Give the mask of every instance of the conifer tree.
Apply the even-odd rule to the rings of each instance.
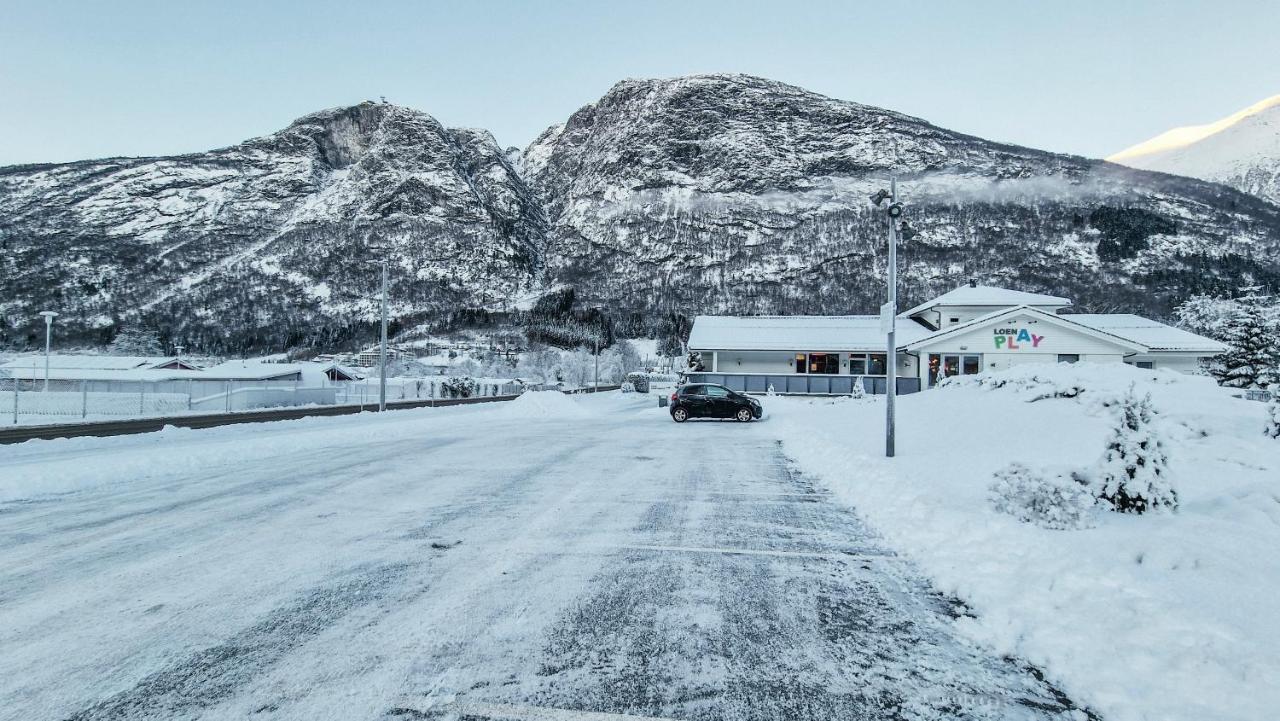
[[[1138,397],[1132,386],[1120,403],[1120,422],[1108,444],[1097,478],[1099,498],[1111,503],[1116,511],[1139,514],[1160,507],[1172,509],[1178,506],[1177,495],[1168,478],[1168,460],[1165,449],[1153,422],[1153,412],[1150,394]]]
[[[1248,293],[1237,300],[1235,307],[1223,323],[1221,340],[1229,346],[1229,350],[1213,359],[1210,371],[1221,385],[1237,388],[1266,388],[1275,382],[1275,369],[1280,366],[1280,326],[1271,307],[1273,301],[1268,297],[1257,294],[1257,288],[1247,288]]]
[[[110,354],[120,356],[159,356],[165,353],[156,331],[137,326],[127,326],[120,331],[112,341],[108,349]]]

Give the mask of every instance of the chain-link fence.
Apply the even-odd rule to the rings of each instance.
[[[15,424],[40,424],[241,411],[250,409],[345,404],[377,406],[380,389],[376,379],[354,382],[330,382],[320,386],[307,386],[298,381],[253,381],[194,379],[158,381],[94,380],[50,380],[47,385],[43,380],[0,378],[0,422]],[[515,382],[471,381],[464,383],[446,377],[432,378],[387,378],[387,402],[441,398],[511,395],[519,394],[525,387]]]

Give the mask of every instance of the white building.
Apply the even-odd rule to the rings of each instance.
[[[943,377],[971,374],[1025,363],[1124,362],[1147,368],[1165,368],[1185,372],[1198,370],[1201,360],[1222,353],[1227,347],[1215,341],[1132,314],[1069,314],[1070,299],[970,284],[903,312],[896,322],[895,355],[900,392],[907,393],[932,386]],[[689,337],[689,349],[702,354],[704,369],[695,380],[723,383],[738,390],[764,392],[772,385],[778,393],[848,393],[859,376],[868,392],[883,393],[888,352],[878,316],[698,316]]]

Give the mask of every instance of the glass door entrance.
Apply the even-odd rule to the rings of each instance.
[[[960,375],[970,375],[980,373],[982,364],[982,356],[977,354],[928,354],[928,386],[932,387],[943,378]]]

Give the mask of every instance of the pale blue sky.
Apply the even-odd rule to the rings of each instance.
[[[789,82],[829,95],[904,111],[960,132],[1052,150],[1102,157],[1170,127],[1215,120],[1280,90],[1280,3],[1275,0],[1156,1],[1119,0],[876,2],[603,2],[392,2],[362,1],[0,0],[0,165],[120,155],[152,155],[205,150],[271,132],[310,111],[379,97],[431,113],[447,125],[487,127],[503,145],[522,145],[625,77],[661,77],[702,72],[746,72]]]

